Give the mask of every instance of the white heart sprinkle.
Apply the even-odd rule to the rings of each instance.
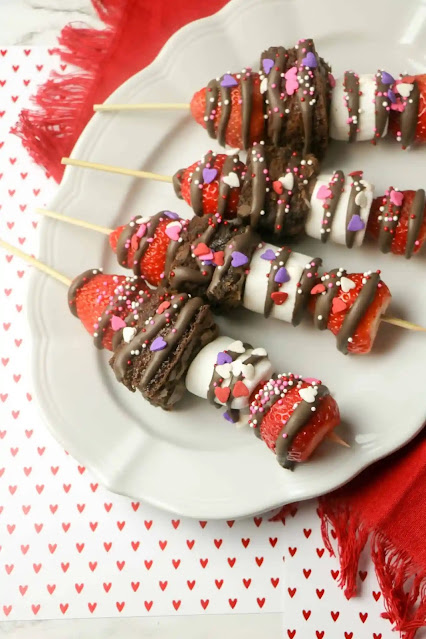
[[[283,177],[279,178],[279,182],[283,185],[284,188],[288,190],[292,190],[294,185],[294,177],[293,173],[289,172]]]
[[[136,219],[135,222],[136,223],[140,225],[141,224],[147,224],[150,220],[150,218],[148,217],[140,217]]]
[[[228,346],[226,350],[229,351],[241,354],[245,352],[245,348],[241,340],[238,340],[233,342]]]
[[[229,363],[224,363],[226,364],[216,365],[215,370],[219,376],[225,379],[229,378],[231,374],[231,364]]]
[[[267,356],[267,351],[263,348],[256,348],[252,351],[252,355],[254,356],[258,356],[263,357]]]
[[[253,364],[245,364],[240,360],[235,360],[232,365],[232,369],[233,375],[237,377],[241,374],[244,378],[251,379],[254,377],[254,372],[255,372]]]
[[[367,204],[367,198],[364,192],[365,191],[361,191],[356,195],[355,200],[355,204],[362,208],[366,206]]]
[[[136,328],[132,327],[125,327],[123,330],[122,335],[124,342],[129,343],[130,343],[136,334]]]
[[[396,87],[397,92],[403,97],[408,97],[415,86],[413,84],[401,82]]]
[[[226,150],[226,155],[230,156],[237,155],[239,153],[240,149],[236,148],[233,148]]]
[[[344,277],[342,277],[340,281],[342,292],[347,292],[354,288],[355,288],[355,284],[351,279]]]
[[[240,186],[240,182],[238,176],[235,172],[232,172],[228,174],[229,175],[223,177],[222,180],[224,183],[231,187],[238,187]]]
[[[260,93],[262,94],[266,92],[268,87],[268,78],[266,77],[261,81],[260,88]]]
[[[303,388],[299,390],[299,394],[302,399],[308,403],[313,403],[317,394],[317,390],[313,387],[311,386],[307,388]]]

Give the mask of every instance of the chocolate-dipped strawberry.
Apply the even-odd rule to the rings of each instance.
[[[426,213],[425,192],[423,188],[416,191],[408,190],[403,191],[390,187],[383,197],[376,198],[373,203],[366,233],[377,241],[381,251],[385,253],[391,252],[398,255],[403,255],[408,259],[419,251],[423,245],[426,235]]]
[[[418,75],[401,75],[392,87],[393,92],[391,109],[390,124],[390,131],[401,144],[403,149],[407,148],[415,142],[422,143],[426,143],[426,74]]]
[[[240,186],[244,165],[239,159],[238,151],[232,151],[227,154],[217,154],[209,150],[201,160],[184,169],[178,170],[173,177],[173,183],[176,194],[180,199],[184,199],[191,207],[196,215],[214,214],[219,213],[222,217],[229,218],[236,217],[240,192]]]
[[[141,276],[154,286],[160,285],[179,245],[181,231],[189,221],[183,220],[175,213],[170,211],[162,211],[150,217],[135,216],[126,226],[120,226],[110,233],[109,238],[110,246],[116,254],[118,262],[122,267],[132,269],[136,276]]]
[[[301,39],[294,48],[271,47],[262,53],[261,60],[260,89],[265,99],[266,139],[275,146],[283,146],[295,151],[300,151],[304,154],[312,153],[322,160],[327,148],[329,137],[329,108],[333,79],[330,74],[331,70],[327,63],[317,54],[313,40],[309,39]]]
[[[115,333],[113,342],[114,354],[110,361],[117,380],[133,392],[139,390],[145,398],[154,405],[168,410],[180,399],[185,390],[185,377],[192,360],[202,348],[217,337],[217,328],[209,307],[200,297],[192,297],[185,293],[177,293],[158,289],[153,291],[144,305],[137,309],[137,321],[134,325],[134,316],[130,315],[126,318],[126,326]]]
[[[260,90],[260,82],[259,73],[253,73],[252,69],[247,68],[238,73],[227,73],[210,81],[206,87],[195,93],[191,100],[190,107],[193,118],[206,129],[210,137],[217,140],[221,146],[227,145],[241,149],[246,149],[255,142],[263,138],[264,125],[263,108],[263,100]]]
[[[385,283],[381,281],[380,272],[348,273],[340,267],[323,275],[320,283],[315,285],[310,292],[313,298],[310,306],[313,316],[315,327],[321,330],[329,329],[336,337],[337,348],[345,354],[349,353],[366,354],[371,350],[382,318],[391,300],[391,293]]]
[[[125,319],[132,312],[137,317],[137,309],[145,303],[150,294],[145,282],[136,276],[130,277],[119,275],[104,274],[101,269],[92,269],[84,272],[73,280],[68,290],[68,302],[71,312],[79,318],[85,328],[93,337],[95,346],[100,349],[105,348],[112,351],[112,343],[115,332],[126,326]],[[133,326],[135,322],[134,318],[128,325]]]
[[[340,422],[340,417],[338,405],[325,386],[319,380],[305,378],[290,373],[275,376],[259,388],[250,405],[250,418],[249,423],[257,437],[261,438],[276,455],[278,463],[285,468],[293,470],[295,464],[306,461],[321,442]]]

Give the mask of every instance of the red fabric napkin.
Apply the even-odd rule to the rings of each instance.
[[[321,518],[324,542],[330,553],[335,554],[330,537],[336,538],[341,567],[340,584],[348,598],[356,594],[356,581],[359,556],[368,539],[386,607],[384,615],[406,639],[412,639],[420,626],[426,625],[426,546],[424,535],[426,520],[426,439],[424,431],[405,449],[370,468],[344,488],[321,499],[318,511]],[[39,91],[34,99],[39,109],[33,111],[23,110],[15,131],[35,161],[46,169],[58,182],[62,176],[61,156],[69,155],[79,135],[92,114],[93,104],[103,102],[108,95],[130,76],[151,62],[172,33],[188,22],[212,14],[225,5],[227,0],[210,0],[208,4],[195,0],[176,0],[172,3],[148,0],[91,0],[107,27],[102,31],[66,26],[59,39],[61,58],[81,68],[80,75],[54,75]],[[284,521],[285,514],[296,507],[292,505],[284,508],[274,519]]]

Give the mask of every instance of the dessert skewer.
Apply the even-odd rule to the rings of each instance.
[[[162,211],[154,217],[154,240],[149,249],[149,270],[151,283],[164,283],[175,289],[208,299],[210,304],[223,310],[241,306],[258,313],[298,325],[308,308],[314,316],[314,325],[321,330],[330,329],[336,336],[338,348],[345,353],[368,353],[371,349],[381,320],[415,330],[426,331],[423,327],[384,315],[391,299],[390,291],[380,277],[380,272],[348,273],[342,268],[319,275],[320,259],[261,242],[259,236],[249,227],[214,216],[195,217],[191,220],[182,221],[173,213],[175,234],[167,233],[168,221],[165,226],[159,226],[165,215]],[[140,227],[151,228],[149,219],[137,218],[124,228],[131,231],[130,235],[137,238]],[[133,262],[137,245],[126,235],[131,258],[123,263]],[[137,260],[139,275],[144,276],[144,264]]]
[[[151,294],[145,291],[144,304],[137,307],[142,316],[134,323],[136,312],[134,307],[123,326],[114,326],[115,334],[112,340],[114,354],[110,363],[118,379],[132,390],[136,390],[134,372],[138,377],[137,386],[144,396],[155,405],[170,408],[184,392],[185,387],[191,392],[227,409],[223,416],[232,423],[238,421],[241,410],[250,415],[250,425],[256,434],[276,453],[278,461],[284,468],[293,469],[296,462],[306,461],[322,440],[327,437],[344,446],[348,446],[333,430],[340,422],[339,408],[327,388],[314,378],[303,379],[291,373],[272,376],[272,366],[265,349],[225,337],[217,337],[217,330],[209,310],[200,299],[159,289]],[[83,306],[96,305],[91,294],[84,291],[96,280],[103,279],[101,286],[105,286],[105,276],[98,270],[83,273],[72,281],[60,273],[0,239],[0,246],[69,287],[68,299],[72,312],[74,304],[81,311],[79,299],[84,298]],[[173,394],[168,396],[165,381],[152,392],[157,398],[146,396],[141,387],[143,378],[152,375],[153,363],[154,368],[160,364],[173,369]],[[120,374],[123,367],[132,370],[132,375]],[[191,341],[199,343],[197,349],[190,348]],[[201,342],[191,331],[195,328],[201,338]],[[205,317],[200,325],[198,311]],[[144,353],[141,345],[151,343]],[[176,322],[169,318],[173,315],[177,316]],[[149,351],[148,360],[142,361]],[[164,338],[168,337],[169,345]]]
[[[281,242],[305,234],[321,241],[342,244],[349,248],[361,246],[366,236],[375,240],[383,253],[389,252],[409,258],[420,251],[426,238],[426,201],[424,189],[413,190],[400,190],[391,186],[382,197],[374,198],[374,188],[364,177],[362,171],[352,171],[347,175],[340,169],[333,172],[320,172],[315,156],[302,156],[293,152],[268,146],[262,143],[253,146],[248,153],[246,166],[239,159],[237,153],[228,155],[209,152],[198,162],[168,178],[173,183],[176,195],[186,201],[197,215],[218,213],[227,218],[238,216],[268,238]],[[113,167],[63,157],[63,163],[106,171]],[[146,177],[149,173],[141,172]]]

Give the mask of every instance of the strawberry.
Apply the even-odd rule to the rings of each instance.
[[[144,301],[145,295],[149,295],[149,290],[144,281],[138,278],[119,275],[109,275],[95,270],[86,272],[74,279],[70,288],[69,299],[71,309],[81,321],[86,330],[94,337],[97,346],[112,350],[112,340],[115,331],[124,326],[124,319],[135,310],[134,305]]]
[[[392,88],[396,97],[396,101],[391,106],[389,129],[396,138],[401,142],[401,114],[407,107],[407,100],[412,99],[412,92],[407,96],[405,91],[402,97],[398,90],[398,86],[402,83],[411,85],[416,82],[419,92],[419,102],[417,112],[417,119],[415,128],[413,131],[413,135],[408,138],[404,147],[409,145],[413,140],[422,143],[426,143],[426,74],[412,76],[402,76]]]
[[[310,309],[313,314],[316,327],[322,330],[326,328],[336,335],[338,349],[345,353],[365,354],[371,351],[379,326],[381,317],[386,310],[391,298],[391,294],[385,283],[380,280],[380,271],[373,272],[347,274],[342,268],[324,275],[321,279],[322,284],[317,284],[312,290],[313,298],[310,304]],[[359,320],[358,316],[358,310],[362,313]],[[358,305],[353,309],[356,301]]]
[[[225,208],[219,212],[225,217],[230,219],[236,216],[240,194],[240,185],[242,181],[242,174],[245,167],[236,155],[234,159],[224,154],[215,154],[209,151],[201,162],[199,161],[184,169],[178,170],[174,177],[175,184],[178,184],[177,191],[178,197],[184,199],[194,210],[197,215],[202,214],[206,215],[218,212],[219,201],[222,197],[222,206]],[[197,170],[201,165],[207,169],[206,177],[208,181],[200,175],[200,182],[202,182],[202,193],[201,210],[197,209],[197,205],[191,196],[191,183],[193,179],[198,179]],[[221,178],[226,177],[222,175],[224,164],[228,160],[227,165],[232,164],[232,170],[226,173],[228,176],[230,172],[236,173],[238,179],[234,182],[239,186],[232,186],[221,195],[219,194]],[[213,172],[208,175],[209,170]]]
[[[301,426],[297,431],[290,443],[284,459],[279,462],[286,467],[292,467],[292,462],[303,462],[309,458],[327,434],[335,428],[340,422],[339,408],[336,402],[318,380],[304,380],[300,377],[290,373],[281,375],[261,385],[250,405],[250,425],[259,430],[257,433],[270,449],[281,456],[280,445],[281,438],[285,433],[284,427],[296,410],[301,411],[306,409],[315,408],[315,412],[309,409],[307,419],[302,419]],[[271,398],[276,401],[271,404]],[[303,402],[304,406],[298,406]]]
[[[136,234],[141,225],[135,224],[135,233],[131,237],[127,249],[126,258],[126,262],[119,265],[135,270],[134,271],[139,274],[153,286],[157,286],[161,284],[163,277],[167,249],[171,240],[170,236],[166,234],[165,229],[172,220],[166,217],[162,217],[157,224],[153,238],[138,265],[134,265],[134,256],[140,241]],[[110,233],[109,240],[112,251],[116,252],[119,238],[122,232],[129,227],[126,226],[120,226]]]
[[[393,238],[390,247],[390,251],[395,254],[410,257],[421,249],[426,237],[426,207],[424,206],[422,211],[417,213],[422,219],[419,224],[419,228],[412,248],[407,246],[408,233],[410,224],[414,224],[413,202],[417,193],[411,190],[401,191],[403,195],[402,204],[400,208],[397,224],[392,234]],[[382,221],[383,216],[390,212],[389,208],[391,204],[388,195],[393,190],[391,186],[385,196],[374,199],[369,217],[367,229],[367,233],[376,240],[379,238]]]
[[[244,73],[225,74],[224,78],[228,78],[232,77],[238,84],[230,89],[230,101],[231,105],[230,116],[226,126],[225,138],[224,142],[234,148],[242,149],[247,148],[255,142],[260,142],[264,137],[264,127],[263,98],[260,92],[260,83],[259,74],[247,72]],[[248,145],[244,145],[243,134],[243,110],[244,108],[241,87],[242,82],[246,82],[248,74],[252,79],[251,108]],[[192,115],[196,122],[206,128],[205,114],[206,106],[206,98],[211,92],[211,88],[207,87],[196,92],[192,98],[190,106]],[[214,125],[215,137],[217,137],[219,123],[221,116],[223,105],[220,104],[220,85],[219,88],[218,103],[214,115]]]

